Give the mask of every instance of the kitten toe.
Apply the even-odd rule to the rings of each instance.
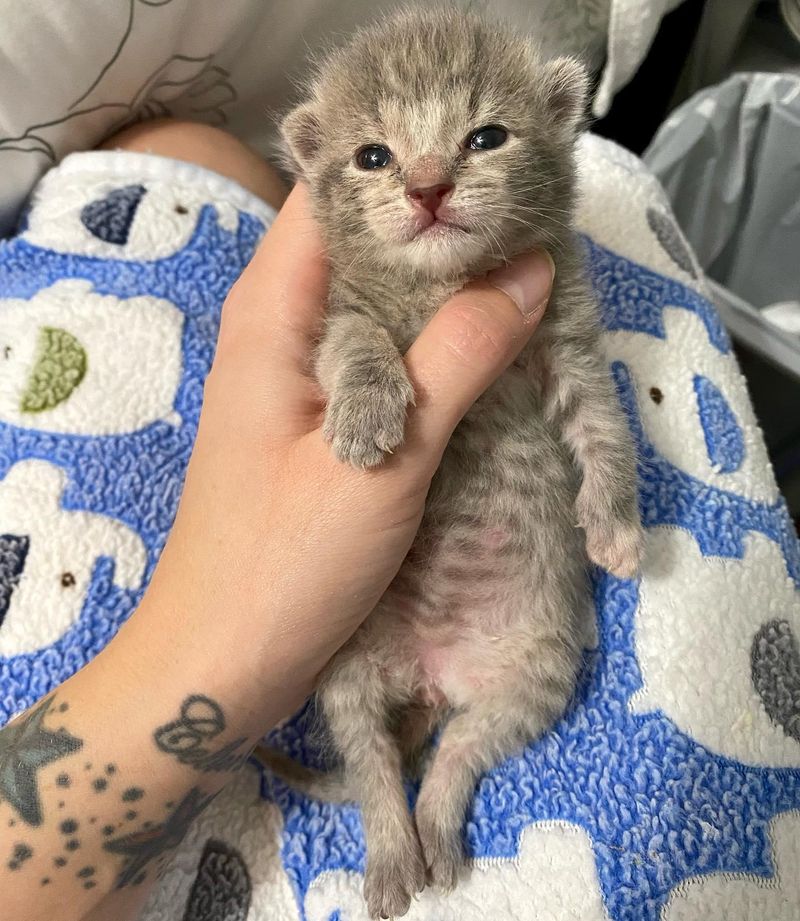
[[[622,521],[609,526],[588,528],[586,534],[586,545],[587,553],[591,561],[618,578],[627,579],[635,578],[639,571],[644,549],[644,530],[638,521]]]
[[[435,821],[423,814],[417,817],[417,826],[427,871],[427,878],[429,883],[443,893],[449,893],[455,888],[463,858],[460,833],[454,834],[438,825]]]
[[[378,858],[369,857],[364,884],[364,896],[371,919],[388,919],[401,917],[408,912],[412,898],[425,887],[425,866],[418,843],[416,839],[397,853],[382,855]]]
[[[335,393],[328,406],[323,427],[323,435],[330,444],[338,459],[359,468],[368,468],[377,466],[403,442],[407,406],[413,402],[413,390],[407,378],[392,377],[374,384],[368,389],[352,389],[343,393]]]

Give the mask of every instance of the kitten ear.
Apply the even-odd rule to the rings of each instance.
[[[572,57],[559,57],[544,64],[542,77],[544,102],[557,125],[563,128],[568,135],[574,136],[582,126],[585,114],[590,85],[588,73],[581,62]]]
[[[303,169],[307,168],[311,163],[320,149],[321,143],[321,127],[315,110],[312,104],[304,103],[291,110],[284,118],[281,124],[281,133],[298,165]]]

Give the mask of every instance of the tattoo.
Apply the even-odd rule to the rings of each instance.
[[[52,695],[16,721],[0,730],[0,800],[5,800],[28,825],[39,826],[43,820],[37,773],[44,766],[79,751],[84,742],[62,730],[54,732],[45,729],[42,724],[54,699]]]
[[[140,788],[136,787],[132,787],[125,790],[122,795],[122,800],[125,802],[133,802],[141,799],[145,792]]]
[[[204,744],[218,736],[225,730],[226,724],[221,707],[214,701],[204,695],[191,695],[181,705],[180,718],[157,729],[154,735],[155,743],[161,751],[175,756],[179,762],[204,772],[236,770],[246,762],[249,751],[240,751],[247,742],[246,737],[241,737],[227,744],[215,752],[205,748]]]
[[[56,779],[56,784],[61,787],[65,787],[65,788],[70,786],[70,777],[65,773],[61,773]]]
[[[64,844],[65,849],[69,851],[73,851],[77,850],[80,846],[80,842],[76,839],[70,839]]]
[[[64,821],[60,825],[60,831],[64,834],[70,835],[74,833],[78,828],[78,823],[73,819],[69,819]]]
[[[17,843],[14,848],[13,854],[7,865],[10,870],[16,870],[27,860],[33,855],[32,849],[27,844],[21,843]]]
[[[147,869],[152,861],[160,859],[181,842],[195,817],[201,813],[215,796],[203,793],[199,788],[193,787],[163,823],[150,830],[131,833],[107,842],[103,846],[105,850],[125,857],[125,863],[116,881],[116,889],[139,884],[146,878]]]
[[[94,790],[99,793],[105,791],[108,785],[108,781],[106,779],[101,777],[102,778],[96,778],[92,783]]]

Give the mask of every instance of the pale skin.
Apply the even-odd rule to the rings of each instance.
[[[452,431],[468,408],[516,357],[535,330],[550,292],[546,277],[536,295],[541,308],[524,317],[510,297],[484,281],[473,282],[440,309],[404,357],[415,394],[403,446],[381,466],[365,471],[337,461],[322,433],[324,403],[309,371],[314,340],[324,314],[327,272],[322,243],[302,186],[287,197],[280,215],[225,303],[216,357],[206,384],[200,424],[176,521],[152,581],[138,609],[100,655],[46,698],[0,731],[0,762],[14,767],[0,782],[0,883],[5,917],[14,921],[124,921],[137,917],[160,867],[210,797],[228,782],[260,737],[310,695],[320,670],[370,613],[402,563],[419,525],[429,485]],[[137,126],[107,141],[105,147],[145,151],[195,162],[232,177],[278,207],[286,196],[279,178],[256,155],[230,136],[209,127],[164,121]]]

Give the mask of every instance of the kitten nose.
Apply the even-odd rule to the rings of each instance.
[[[435,215],[437,210],[445,201],[452,191],[454,187],[452,183],[440,183],[438,184],[425,186],[415,185],[409,185],[406,189],[406,193],[410,200],[416,205],[421,207]]]

